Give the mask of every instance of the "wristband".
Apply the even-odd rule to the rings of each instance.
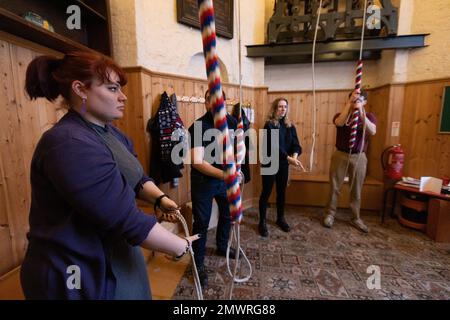
[[[185,249],[184,252],[183,252],[178,256],[176,256],[172,259],[176,261],[177,261],[181,259],[189,250],[190,249],[190,245],[189,241],[185,238],[184,239],[186,240],[187,244]]]
[[[161,208],[161,202],[162,198],[166,197],[170,199],[170,197],[168,195],[164,194],[160,196],[156,199],[156,200],[154,204],[154,210],[156,213],[156,208]]]

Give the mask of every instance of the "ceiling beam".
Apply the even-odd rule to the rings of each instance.
[[[298,43],[281,43],[257,45],[247,45],[247,57],[259,57],[270,58],[272,62],[277,61],[283,62],[286,59],[273,59],[276,58],[288,58],[293,62],[296,58],[300,61],[307,60],[307,56],[311,57],[313,46],[312,41]],[[425,37],[430,34],[417,34],[413,35],[392,36],[384,37],[370,37],[364,38],[364,50],[365,54],[372,51],[379,52],[382,50],[395,49],[409,49],[426,47],[425,42]],[[353,57],[349,60],[357,60],[359,56],[360,44],[360,39],[340,39],[329,41],[318,41],[316,44],[316,55],[326,57],[326,55],[335,54],[337,57],[339,54],[348,53],[342,57]],[[333,61],[343,61],[341,58]],[[327,59],[322,59],[322,61],[331,61]]]

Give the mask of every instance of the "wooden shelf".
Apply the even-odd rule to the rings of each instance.
[[[403,206],[415,210],[413,211],[422,212],[426,212],[427,210],[428,205],[427,201],[422,201],[410,199],[404,195],[403,194],[400,203]]]
[[[0,29],[13,35],[17,36],[63,53],[79,50],[87,50],[96,51],[109,56],[112,56],[111,43],[111,35],[109,21],[109,7],[107,1],[82,0],[68,1],[70,0],[60,1],[53,4],[49,2],[38,0],[18,0],[13,4],[8,1],[0,0]],[[66,20],[69,16],[66,12],[68,6],[73,4],[78,5],[81,10],[81,29],[69,30],[66,25]],[[42,18],[47,20],[54,28],[56,32],[52,32],[23,18],[22,15],[27,12],[32,12],[42,16]]]
[[[415,222],[413,222],[404,218],[401,214],[398,219],[399,219],[399,221],[402,225],[421,231],[426,231],[426,226],[428,225]]]
[[[106,21],[108,19],[102,14],[101,14],[97,11],[84,2],[85,1],[80,0],[76,0],[77,4],[78,4],[85,8],[89,12],[91,13],[97,17],[102,19]]]
[[[58,51],[66,52],[76,50],[92,50],[90,48],[70,39],[53,32],[49,31],[30,22],[0,7],[0,28],[6,32],[10,33],[23,38],[40,44]]]

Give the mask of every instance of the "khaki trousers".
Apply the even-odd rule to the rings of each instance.
[[[329,200],[326,209],[326,213],[335,216],[341,188],[345,177],[347,165],[348,164],[349,185],[351,186],[350,195],[350,208],[354,218],[359,219],[360,217],[361,193],[366,173],[367,165],[367,158],[365,153],[348,155],[350,154],[337,150],[333,154],[331,161],[329,174],[330,184],[330,189]]]

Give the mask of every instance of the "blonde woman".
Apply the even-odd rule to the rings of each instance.
[[[278,157],[268,154],[269,158],[279,162],[278,171],[272,175],[262,175],[262,190],[259,201],[259,211],[260,217],[258,230],[261,236],[268,237],[268,232],[266,220],[267,203],[272,190],[273,185],[276,181],[276,186],[277,196],[276,200],[277,210],[277,217],[276,224],[285,232],[290,232],[290,227],[286,221],[284,215],[285,191],[287,186],[289,165],[293,165],[298,167],[302,166],[297,158],[302,151],[295,127],[290,120],[288,114],[289,108],[287,99],[283,98],[278,98],[272,103],[268,119],[264,127],[267,138],[267,149],[269,153],[272,148],[272,143],[279,143],[274,149],[278,152]],[[271,141],[271,130],[278,130],[279,136],[278,141]],[[266,163],[261,166],[271,166],[271,163]]]

